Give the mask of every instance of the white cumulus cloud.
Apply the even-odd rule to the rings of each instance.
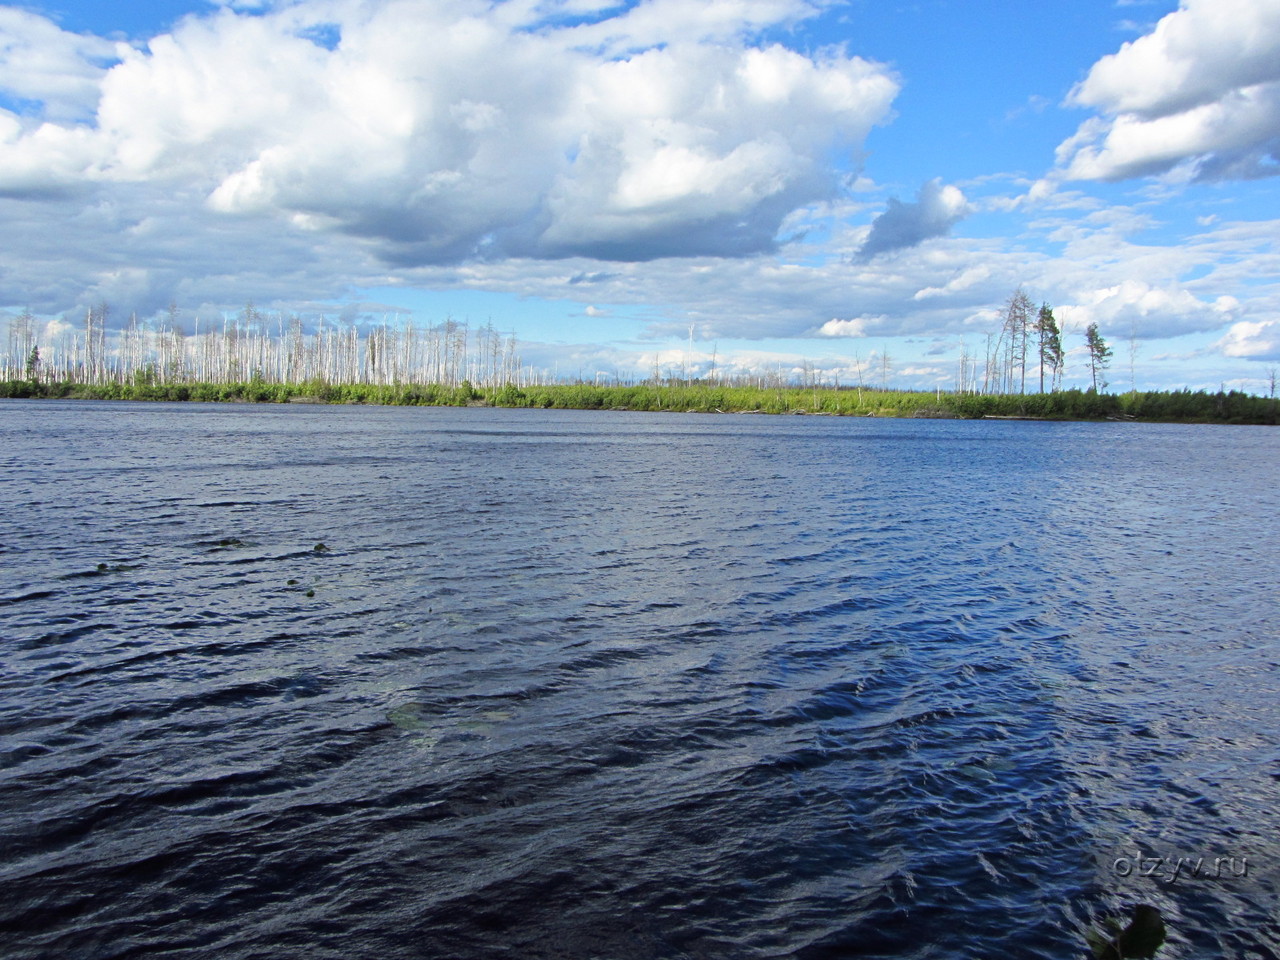
[[[884,317],[871,318],[859,317],[851,319],[843,319],[833,318],[822,325],[818,331],[819,336],[832,337],[864,337],[873,324],[883,321]]]
[[[127,47],[98,37],[67,32],[46,18],[14,7],[0,6],[0,90],[15,98],[41,102],[45,116],[60,120],[75,119],[91,114],[97,102],[100,82],[108,66],[126,51]]]
[[[1081,331],[1090,323],[1098,323],[1103,332],[1112,337],[1134,336],[1140,339],[1166,338],[1190,333],[1217,330],[1236,319],[1240,311],[1240,302],[1228,295],[1221,295],[1212,302],[1206,302],[1175,283],[1157,286],[1138,280],[1126,280],[1115,285],[1090,291],[1073,303],[1063,304],[1057,310],[1064,322]]]
[[[1280,321],[1268,320],[1264,321],[1243,321],[1233,324],[1217,346],[1226,356],[1257,360],[1280,361]]]
[[[597,3],[458,0],[301,0],[249,16],[232,3],[207,16],[189,16],[142,48],[129,48],[65,34],[45,19],[0,8],[30,42],[0,51],[0,92],[41,101],[44,113],[33,118],[0,111],[0,195],[31,197],[132,184],[199,193],[212,214],[259,218],[367,239],[391,265],[450,263],[474,258],[583,256],[624,261],[688,255],[739,256],[773,249],[783,221],[798,208],[836,193],[831,151],[856,152],[872,125],[884,120],[899,86],[885,67],[836,52],[812,55],[752,42],[759,30],[809,15],[817,8],[797,0],[719,0],[701,5],[652,0],[627,9]],[[52,64],[36,82],[24,66],[42,42]],[[71,104],[90,109],[80,120],[67,119]],[[93,66],[110,52],[120,62]]]
[[[1159,174],[1182,167],[1184,175],[1207,179],[1248,178],[1280,174],[1280,0],[1183,0],[1178,10],[1161,19],[1152,31],[1097,62],[1070,94],[1069,103],[1100,111],[1058,148],[1058,162],[1068,178],[1110,180]]]

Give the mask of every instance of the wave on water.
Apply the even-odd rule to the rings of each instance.
[[[79,405],[27,403],[43,430],[15,429],[19,407],[0,404],[0,432],[11,468],[0,524],[0,929],[6,957],[613,958],[1086,957],[1091,935],[1140,904],[1156,907],[1168,929],[1160,958],[1278,956],[1280,741],[1280,546],[1263,537],[1280,503],[1267,477],[1279,444],[1268,431],[1108,424],[811,421],[445,409],[255,408],[196,418],[184,406],[102,407],[102,416],[78,418]]]

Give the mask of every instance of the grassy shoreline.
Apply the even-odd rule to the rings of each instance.
[[[34,383],[22,380],[0,382],[0,398],[222,402],[483,406],[518,408],[599,409],[665,412],[738,413],[979,419],[983,417],[1058,420],[1096,420],[1117,419],[1142,421],[1280,425],[1280,399],[1259,397],[1235,391],[1214,393],[1175,391],[1104,394],[1072,390],[1041,394],[985,395],[802,387],[762,388],[707,384],[610,386],[584,384],[489,388],[431,385],[389,385],[308,383],[277,384],[254,381],[237,383],[119,384]]]

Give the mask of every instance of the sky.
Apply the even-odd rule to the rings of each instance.
[[[0,3],[0,323],[28,309],[54,332],[106,301],[116,325],[133,315],[155,323],[175,303],[184,326],[244,308],[369,326],[408,316],[424,326],[450,317],[515,333],[526,362],[564,377],[644,378],[655,372],[779,373],[925,389],[953,389],[961,355],[982,356],[1016,289],[1054,308],[1068,351],[1065,385],[1088,386],[1083,331],[1094,322],[1112,347],[1111,389],[1239,389],[1266,394],[1280,350],[1280,0],[630,0],[133,0]]]

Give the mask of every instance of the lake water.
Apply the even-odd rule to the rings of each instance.
[[[1211,426],[932,421],[422,408],[170,405],[16,401],[0,403],[0,948],[5,958],[783,958],[1084,958],[1086,930],[1143,902],[1159,907],[1170,931],[1161,958],[1280,956],[1280,429]]]

